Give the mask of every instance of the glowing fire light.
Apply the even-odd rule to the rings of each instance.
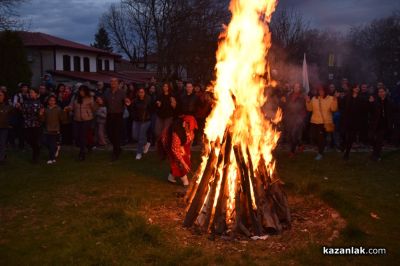
[[[238,189],[242,186],[241,181],[237,155],[232,151],[229,157],[222,162],[218,161],[226,156],[224,146],[227,132],[229,132],[233,147],[239,147],[243,156],[243,162],[250,170],[250,174],[259,170],[260,164],[264,164],[265,170],[272,180],[275,166],[272,153],[278,143],[279,135],[272,124],[280,121],[281,115],[280,111],[272,123],[264,118],[261,107],[267,102],[264,94],[265,88],[276,85],[269,78],[265,80],[265,74],[269,68],[267,60],[268,52],[271,46],[271,35],[269,29],[269,22],[277,4],[277,0],[232,0],[230,7],[232,14],[232,19],[225,32],[221,34],[221,41],[217,53],[216,80],[212,88],[216,97],[216,104],[206,123],[205,132],[210,151],[203,157],[203,161],[197,174],[198,179],[188,198],[190,204],[194,198],[196,193],[200,193],[197,188],[202,181],[207,170],[207,161],[211,164],[212,159],[218,160],[214,174],[204,189],[206,193],[205,197],[198,196],[202,201],[196,221],[199,225],[204,224],[207,219],[213,220],[221,193],[226,193],[222,203],[226,208],[226,224],[229,225],[235,221]],[[251,207],[253,211],[257,211],[257,203],[253,181],[249,180],[249,187],[251,198]],[[221,187],[224,171],[226,171],[226,189]],[[197,211],[196,207],[188,210],[188,216]],[[216,184],[212,186],[213,180],[218,180]],[[260,178],[254,174],[253,178]],[[212,204],[208,201],[213,200]]]

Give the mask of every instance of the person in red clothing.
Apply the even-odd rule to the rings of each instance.
[[[191,146],[194,139],[194,130],[197,129],[197,124],[195,118],[192,116],[181,116],[173,122],[169,128],[165,129],[160,138],[159,143],[159,149],[164,158],[167,157],[170,163],[170,173],[167,180],[172,183],[176,183],[178,177],[186,188],[190,184],[187,175],[190,171],[191,167]]]

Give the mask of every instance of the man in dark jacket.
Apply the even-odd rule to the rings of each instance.
[[[121,151],[121,140],[123,125],[123,114],[126,102],[130,104],[130,100],[126,98],[126,94],[120,87],[119,80],[116,78],[112,78],[110,83],[112,87],[104,93],[104,103],[107,108],[107,118],[106,120],[107,134],[110,141],[113,146],[113,152],[112,161],[116,160],[119,158]],[[101,101],[101,97],[97,99]]]
[[[384,87],[380,87],[378,90],[378,96],[376,99],[371,96],[369,100],[371,104],[371,121],[370,125],[371,135],[373,139],[373,150],[372,159],[376,161],[381,161],[381,153],[384,139],[386,135],[393,127],[393,112],[394,106],[391,100],[388,98],[387,93]]]
[[[198,98],[194,92],[193,88],[193,84],[191,82],[187,82],[185,89],[185,92],[181,95],[180,100],[178,105],[179,109],[181,115],[189,115],[193,116],[196,114],[198,103]]]
[[[179,98],[184,92],[184,84],[182,80],[182,78],[181,80],[180,78],[176,80],[176,85],[173,89],[173,96],[178,99],[179,99]]]
[[[354,85],[353,88],[343,101],[342,124],[344,135],[344,145],[345,151],[344,156],[344,160],[348,160],[351,149],[353,144],[357,137],[357,135],[360,131],[362,127],[362,115],[367,112],[367,101],[360,96],[360,88],[358,85]]]

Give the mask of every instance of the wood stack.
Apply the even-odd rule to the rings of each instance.
[[[286,195],[282,189],[280,181],[272,178],[268,172],[265,162],[262,158],[255,169],[248,147],[243,148],[241,144],[232,144],[232,135],[228,127],[221,143],[219,140],[211,144],[211,149],[208,154],[208,159],[204,169],[199,169],[194,178],[198,182],[192,182],[185,199],[189,205],[186,216],[183,223],[184,227],[195,227],[203,232],[209,232],[213,235],[229,235],[234,236],[239,233],[243,234],[249,237],[256,235],[277,234],[290,227],[291,219]],[[227,204],[229,196],[229,168],[233,162],[236,166],[237,175],[236,182],[236,188],[234,200],[234,210],[229,212],[231,214],[228,218],[228,208]],[[234,156],[235,162],[230,161]],[[217,170],[222,168],[222,172]]]

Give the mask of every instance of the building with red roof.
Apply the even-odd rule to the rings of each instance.
[[[20,31],[19,35],[25,46],[29,63],[33,74],[32,81],[32,86],[36,87],[41,84],[45,75],[50,74],[55,82],[71,83],[84,82],[95,83],[101,81],[108,84],[112,77],[117,77],[128,83],[146,83],[156,73],[127,67],[125,66],[130,63],[125,60],[119,55],[114,53],[64,39],[54,36],[39,32],[34,32]]]

